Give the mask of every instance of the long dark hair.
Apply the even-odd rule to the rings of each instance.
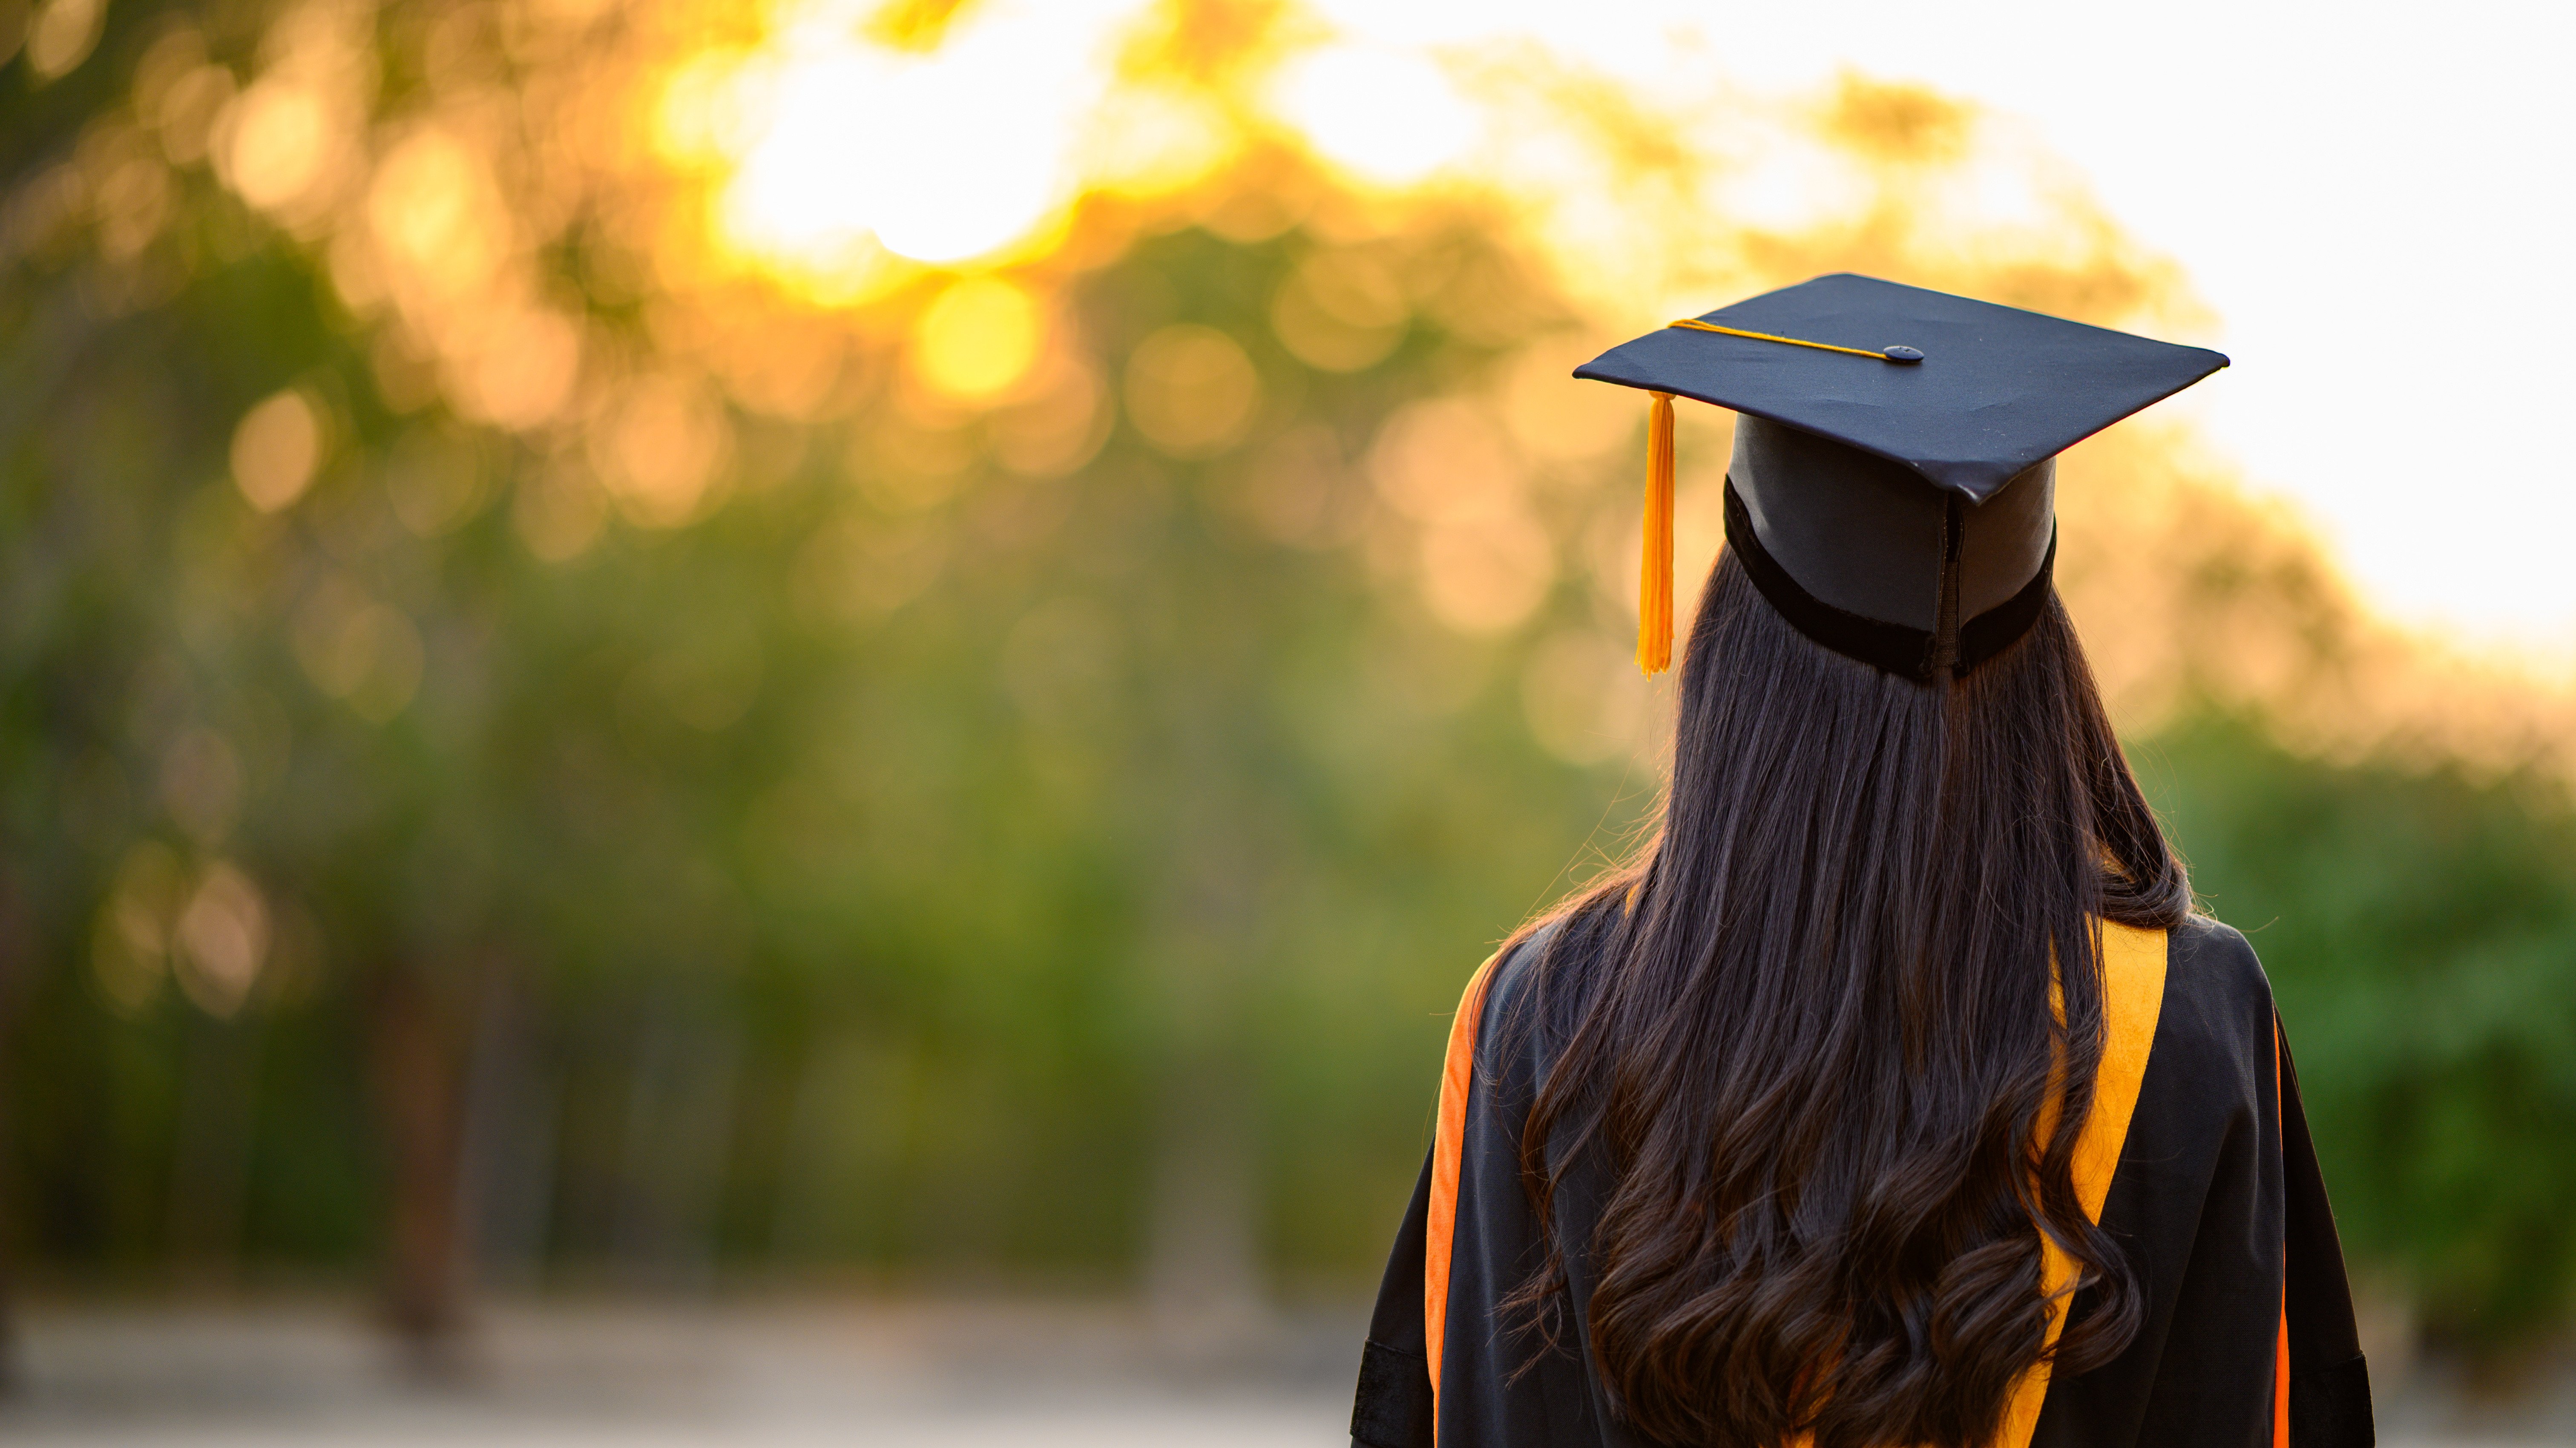
[[[1730,551],[1711,574],[1685,653],[1670,787],[1660,830],[1629,866],[1567,906],[1516,1001],[1513,1028],[1546,1030],[1556,1053],[1527,1118],[1523,1178],[1543,1222],[1578,1161],[1598,1162],[1602,1195],[1589,1242],[1559,1247],[1511,1300],[1548,1334],[1566,1298],[1566,1250],[1579,1251],[1594,1283],[1585,1311],[1595,1364],[1620,1416],[1664,1443],[1772,1448],[1808,1433],[1818,1448],[1983,1444],[1999,1429],[2015,1379],[2046,1354],[2041,1231],[2067,1251],[2098,1296],[2053,1349],[2057,1372],[2079,1372],[2119,1353],[2140,1323],[2140,1295],[2119,1249],[2080,1209],[2070,1167],[2102,1051],[2104,997],[2096,921],[2171,928],[2191,909],[2188,881],[2122,757],[2069,619],[2055,597],[2024,638],[1961,678],[1912,683],[1811,644],[1764,602]],[[2064,1022],[2051,1011],[2052,947]]]

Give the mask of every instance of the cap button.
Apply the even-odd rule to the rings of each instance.
[[[1890,345],[1882,348],[1882,355],[1890,362],[1906,364],[1915,364],[1923,360],[1925,355],[1922,351],[1908,346],[1898,345]]]

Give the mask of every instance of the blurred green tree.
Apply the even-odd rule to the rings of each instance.
[[[690,260],[693,190],[624,130],[688,44],[730,43],[686,7],[53,4],[0,87],[0,1244],[40,1271],[90,1279],[377,1263],[390,1320],[435,1355],[461,1318],[469,1282],[854,1269],[873,1283],[1017,1274],[1144,1283],[1181,1327],[1243,1321],[1276,1279],[1345,1282],[1369,1268],[1418,1159],[1444,1013],[1484,945],[1559,892],[1650,805],[1654,698],[1623,660],[1635,417],[1562,381],[1587,325],[1494,202],[1352,192],[1260,137],[1175,197],[1088,196],[1041,254],[974,276],[913,267],[867,295],[822,301]],[[2205,892],[2275,967],[2354,1242],[2465,1342],[2565,1315],[2576,1231],[2563,1215],[2576,810],[2539,772],[2492,784],[2445,760],[2330,762],[2284,747],[2259,698],[2217,687],[2147,748]],[[1880,188],[1848,227],[1716,236],[1749,283],[1855,264],[2116,322],[2175,293],[2167,274],[2109,241],[2044,262],[1927,260],[1905,205],[1973,134],[1938,98],[1853,84],[1824,127]],[[2291,678],[2341,659],[2343,616],[2307,570],[2222,567],[2286,546],[2243,506],[2197,490],[2169,668],[2190,690],[2242,673],[2215,610],[2278,614]],[[1276,16],[1177,4],[1150,65],[1220,101]],[[2133,531],[2070,512],[2069,558],[2113,569]],[[2161,658],[2103,615],[2117,662]]]
[[[2508,1350],[2566,1312],[2576,1259],[2565,1203],[2576,1188],[2576,1159],[2558,1145],[2576,1133],[2576,818],[2562,781],[2525,772],[2490,779],[2458,766],[2332,765],[2282,749],[2255,720],[2203,712],[2162,733],[2145,754],[2207,902],[2252,938],[2274,982],[2333,1185],[2348,1253],[2383,1276],[2383,1288],[2414,1297],[2436,1343]]]

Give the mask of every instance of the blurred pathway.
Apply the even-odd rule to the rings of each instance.
[[[1234,1337],[1233,1351],[1180,1360],[1135,1314],[1098,1306],[998,1305],[829,1306],[775,1305],[696,1309],[617,1303],[495,1310],[459,1383],[439,1388],[405,1382],[361,1317],[329,1304],[202,1308],[37,1307],[23,1321],[21,1391],[0,1409],[0,1439],[15,1448],[304,1448],[315,1444],[362,1448],[803,1448],[821,1444],[897,1448],[1063,1445],[1074,1448],[1334,1448],[1343,1443],[1359,1321],[1346,1313],[1281,1323]],[[2388,1405],[2382,1441],[2392,1448],[2500,1448],[2576,1442],[2576,1380],[2503,1412],[2470,1419],[2421,1389]]]
[[[823,1444],[895,1448],[1062,1444],[1072,1448],[1310,1448],[1343,1443],[1358,1323],[1339,1320],[1275,1324],[1237,1340],[1227,1358],[1175,1359],[1134,1314],[1096,1307],[996,1306],[677,1308],[655,1303],[506,1309],[490,1313],[458,1382],[436,1386],[409,1380],[358,1314],[323,1304],[217,1309],[35,1307],[22,1320],[20,1391],[0,1407],[0,1439],[14,1448],[216,1448],[220,1445],[523,1448],[795,1448]]]

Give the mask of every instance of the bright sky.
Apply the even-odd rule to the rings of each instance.
[[[2222,323],[2231,369],[2172,402],[2243,463],[2253,485],[2292,496],[2385,613],[2473,644],[2501,645],[2576,677],[2576,462],[2557,434],[2576,363],[2576,127],[2565,77],[2576,72],[2576,5],[2170,0],[2149,10],[2044,0],[1845,0],[1826,6],[1719,0],[1309,0],[1344,42],[1291,65],[1276,100],[1325,152],[1402,182],[1469,145],[1479,124],[1439,68],[1443,54],[1521,35],[1653,94],[1696,102],[1732,84],[1757,96],[1812,96],[1847,68],[1973,101],[2075,168],[2130,235],[2180,262]],[[795,21],[731,89],[676,84],[662,118],[664,147],[677,156],[748,149],[727,208],[749,247],[812,257],[862,291],[870,253],[944,262],[991,254],[1069,197],[1079,151],[1130,177],[1190,173],[1205,128],[1182,96],[1108,86],[1102,38],[1136,17],[1146,0],[983,0],[933,57],[861,47],[851,20],[879,0],[782,0]],[[852,150],[852,137],[901,139]]]
[[[2259,485],[2295,496],[2379,606],[2405,620],[2576,667],[2576,462],[2558,428],[2576,420],[2565,396],[2576,371],[2576,128],[2566,78],[2576,71],[2576,6],[2537,4],[2300,4],[2175,0],[2147,9],[2028,0],[1845,0],[1825,6],[1714,0],[1483,0],[1403,6],[1380,0],[1320,0],[1344,31],[1402,49],[1524,33],[1646,85],[1707,88],[1707,67],[1764,92],[1812,88],[1848,65],[1878,79],[1919,81],[2025,122],[2083,174],[2130,233],[2180,261],[2219,316],[2235,367],[2166,407],[2193,410]]]

